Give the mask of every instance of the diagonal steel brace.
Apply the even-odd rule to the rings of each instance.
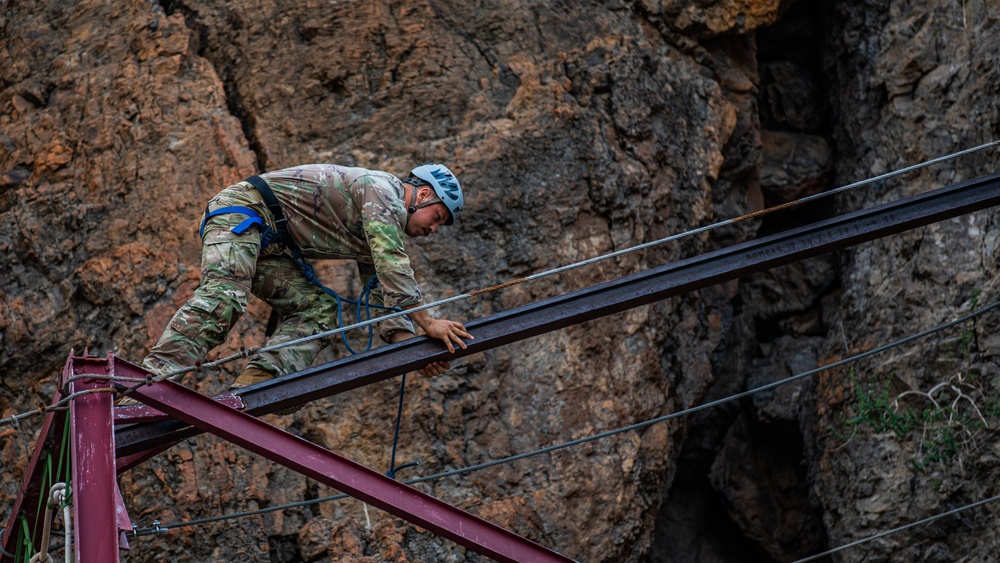
[[[50,411],[46,415],[36,444],[25,472],[0,543],[0,563],[14,563],[14,558],[3,555],[4,552],[14,553],[21,538],[21,527],[18,520],[23,516],[29,523],[30,541],[36,546],[42,532],[42,523],[38,510],[39,500],[43,495],[47,495],[49,491],[42,491],[45,453],[55,449],[62,440],[66,411]],[[58,404],[62,399],[62,393],[57,389],[52,404]],[[70,361],[68,361],[63,373],[72,370]]]
[[[267,423],[171,381],[166,380],[135,388],[131,396],[160,411],[330,486],[481,554],[502,562],[567,562],[572,560],[498,526]],[[119,359],[115,359],[115,371],[118,376],[144,377],[147,372]]]

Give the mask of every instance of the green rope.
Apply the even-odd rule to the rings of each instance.
[[[71,451],[69,442],[71,431],[70,417],[68,415],[65,419],[58,458],[53,469],[53,455],[49,450],[44,453],[43,469],[34,529],[39,529],[48,501],[48,492],[61,476],[63,482],[69,485],[71,478]],[[32,529],[25,514],[21,514],[19,518],[22,528],[20,541],[15,542],[14,560],[19,563],[30,563],[30,558],[36,554],[37,550],[34,546],[32,536]],[[67,489],[67,493],[61,505],[65,507],[71,504],[71,489]],[[8,533],[15,533],[11,529]]]
[[[23,563],[30,563],[30,559],[36,552],[31,539],[31,535],[27,519],[23,514],[20,519],[22,524],[22,540],[19,544],[17,552],[18,558],[22,560]]]
[[[53,457],[50,451],[46,451],[43,466],[43,471],[35,521],[35,529],[39,528],[48,500],[48,492],[60,476],[63,478],[62,482],[69,484],[71,478],[70,447],[69,441],[70,431],[70,417],[66,416],[58,459],[53,470]],[[14,558],[17,563],[30,563],[30,559],[37,553],[32,540],[32,533],[26,516],[22,514],[19,518],[22,528],[21,539],[16,544]],[[68,506],[71,502],[71,490],[67,489],[67,495],[62,503],[62,507]]]
[[[70,480],[69,440],[70,432],[70,417],[66,415],[65,420],[60,452],[58,461],[56,474],[63,477],[62,482],[69,484]]]
[[[52,486],[52,456],[50,452],[46,450],[45,455],[45,460],[43,464],[43,473],[41,481],[41,487],[39,493],[39,500],[38,507],[36,514],[34,529],[38,530],[43,516],[48,499],[48,492]],[[30,532],[27,533],[30,537]]]

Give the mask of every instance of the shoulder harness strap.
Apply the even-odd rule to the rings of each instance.
[[[265,203],[274,216],[277,233],[277,240],[286,247],[292,250],[293,254],[297,254],[297,246],[294,242],[287,227],[287,220],[284,215],[280,205],[266,181],[257,174],[246,179],[261,195]]]

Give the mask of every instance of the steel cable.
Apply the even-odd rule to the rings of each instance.
[[[935,520],[956,514],[960,512],[996,501],[1000,499],[1000,494],[993,497],[975,502],[971,504],[942,513],[870,536],[809,557],[795,561],[794,563],[802,563],[815,560],[819,558],[851,548],[874,540],[901,532],[914,527],[928,523]]]
[[[50,405],[43,405],[33,411],[29,411],[6,418],[0,419],[0,426],[9,425],[16,429],[20,427],[19,421],[31,417],[44,415],[49,412],[60,410],[66,410],[68,403],[79,396],[96,393],[118,393],[117,389],[111,387],[106,388],[96,388],[84,390],[73,393]]]
[[[869,179],[770,208],[663,238],[604,255],[421,306],[416,308],[329,331],[291,342],[258,349],[275,350],[292,344],[330,336],[411,312],[428,309],[532,280],[559,273],[618,256],[784,209],[904,173],[996,145],[1000,140],[985,144]],[[999,302],[956,320],[861,354],[718,400],[636,424],[493,461],[406,481],[407,484],[414,484],[483,469],[605,438],[696,412],[777,387],[887,350],[969,320],[1000,306]],[[297,507],[324,501],[346,498],[347,494],[329,497],[252,511],[164,526],[156,525],[156,532],[177,527],[188,526]],[[894,533],[998,499],[998,496],[882,533],[799,561],[807,561]],[[16,427],[19,419],[54,410],[80,395],[98,392],[115,392],[112,388],[101,388],[71,394],[57,403],[34,411],[0,420],[0,425],[9,424]],[[218,365],[245,356],[245,352],[205,365]],[[193,367],[154,378],[158,381],[196,369]],[[148,384],[150,380],[119,378],[123,381]],[[133,536],[145,535],[134,529]]]
[[[561,273],[601,261],[730,225],[753,218],[757,218],[777,211],[799,206],[806,203],[910,172],[965,155],[977,152],[1000,144],[1000,140],[995,140],[977,146],[932,159],[830,190],[808,196],[776,206],[690,230],[595,257],[469,292],[403,311],[390,313],[386,315],[271,346],[243,348],[237,353],[219,359],[159,375],[142,383],[137,383],[120,394],[125,397],[142,384],[177,378],[187,373],[220,366],[260,351],[272,351],[322,338],[327,338],[341,333],[412,313],[434,308],[526,282]],[[0,426],[7,425],[17,426],[18,420],[45,412],[32,411],[0,420]]]
[[[974,319],[1000,307],[1000,300],[954,320],[936,326],[921,332],[817,368],[700,405],[627,426],[496,460],[404,481],[406,485],[411,485],[458,475],[488,468],[571,447],[645,427],[738,400],[751,395],[776,388],[819,373],[856,362],[863,359],[898,347]],[[153,534],[161,530],[199,525],[233,518],[237,518],[347,498],[346,493],[326,497],[249,511],[165,525],[159,525],[154,529],[134,530],[133,535],[137,536]]]
[[[813,201],[910,172],[998,145],[1000,141],[995,140],[981,145],[939,157],[843,186],[801,198],[797,200],[675,234],[669,236],[548,270],[524,277],[447,298],[441,300],[402,311],[390,313],[375,318],[271,346],[260,347],[259,351],[272,351],[298,344],[332,336],[341,333],[412,313],[435,308],[445,304],[466,300],[479,295],[557,274],[605,260],[659,245],[769,214],[799,206]],[[234,354],[209,363],[181,369],[159,376],[157,381],[199,370],[204,367],[215,367],[243,357],[239,354]]]

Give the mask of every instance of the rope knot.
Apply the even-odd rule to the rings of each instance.
[[[65,483],[57,483],[50,489],[49,506],[66,506],[67,492],[67,488]]]
[[[386,472],[386,475],[393,479],[396,479],[396,475],[400,470],[419,465],[419,462],[415,461],[414,462],[410,462],[402,465],[398,467],[392,468]]]

